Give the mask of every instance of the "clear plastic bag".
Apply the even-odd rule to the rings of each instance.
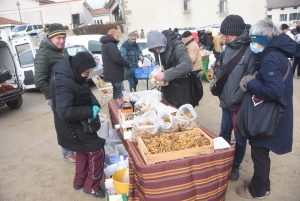
[[[186,131],[194,129],[192,128],[200,127],[199,120],[196,112],[192,105],[188,104],[184,104],[186,105],[182,105],[177,111],[176,116],[179,122],[180,130],[181,131]]]
[[[166,129],[167,128],[161,127],[160,130],[160,134],[166,134],[175,133],[180,131],[179,123],[177,117],[172,115],[171,116],[171,120],[172,122],[170,127]]]
[[[159,129],[159,125],[156,113],[153,111],[149,111],[151,112],[146,112],[146,113],[139,117],[134,118],[133,129],[133,131],[132,136],[137,137],[135,136],[147,137],[151,137],[158,134]]]
[[[153,76],[158,73],[163,72],[163,68],[162,67],[157,65],[157,67],[156,65],[151,73],[150,72],[149,78],[150,82],[157,86],[167,86],[168,84],[169,83],[165,80],[163,81],[159,81],[155,80]]]
[[[123,97],[122,98],[124,103],[129,103],[130,101],[130,93],[125,91],[122,91]]]

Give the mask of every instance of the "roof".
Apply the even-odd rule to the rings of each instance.
[[[7,18],[1,17],[0,18],[0,25],[9,24],[25,24],[23,23],[22,23],[19,21],[12,20]]]
[[[296,7],[299,7],[300,5],[300,4],[299,0],[267,0],[267,7],[268,9],[277,8]]]
[[[58,1],[44,0],[40,0],[39,3],[40,6],[49,5],[56,4],[67,3],[74,2],[83,1],[81,0],[62,0]]]
[[[100,8],[98,9],[94,9],[93,15],[99,15],[108,14],[108,10],[104,8]]]

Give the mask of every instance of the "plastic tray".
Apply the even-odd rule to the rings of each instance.
[[[149,66],[147,67],[135,68],[135,74],[136,78],[149,78],[150,73],[153,71],[154,67],[153,66]]]

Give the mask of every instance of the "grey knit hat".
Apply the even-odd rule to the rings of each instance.
[[[239,36],[243,33],[245,29],[245,25],[244,21],[242,17],[238,15],[229,15],[222,21],[220,30],[222,34],[228,35]]]

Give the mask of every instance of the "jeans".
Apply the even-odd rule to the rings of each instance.
[[[121,99],[123,95],[122,96],[122,91],[124,91],[124,87],[123,82],[112,82],[113,90],[113,99]]]
[[[129,84],[130,92],[136,92],[136,87],[138,83],[138,79],[135,77],[127,77]]]
[[[219,136],[224,138],[229,144],[231,140],[232,129],[233,131],[232,120],[234,112],[234,111],[229,110],[224,108],[222,108],[222,117],[221,124],[220,135]],[[233,166],[235,166],[239,167],[243,160],[245,153],[246,149],[247,139],[242,136],[239,132],[234,132],[236,141],[235,150],[235,152]]]
[[[211,46],[205,46],[205,50],[210,50]]]
[[[73,155],[73,152],[69,150],[62,147],[62,153],[65,158],[69,157],[69,156]],[[47,102],[47,103],[51,109],[52,111],[52,101],[53,100],[49,99],[45,101]]]
[[[196,71],[192,71],[192,73],[194,73],[198,78],[199,76],[200,70]]]

